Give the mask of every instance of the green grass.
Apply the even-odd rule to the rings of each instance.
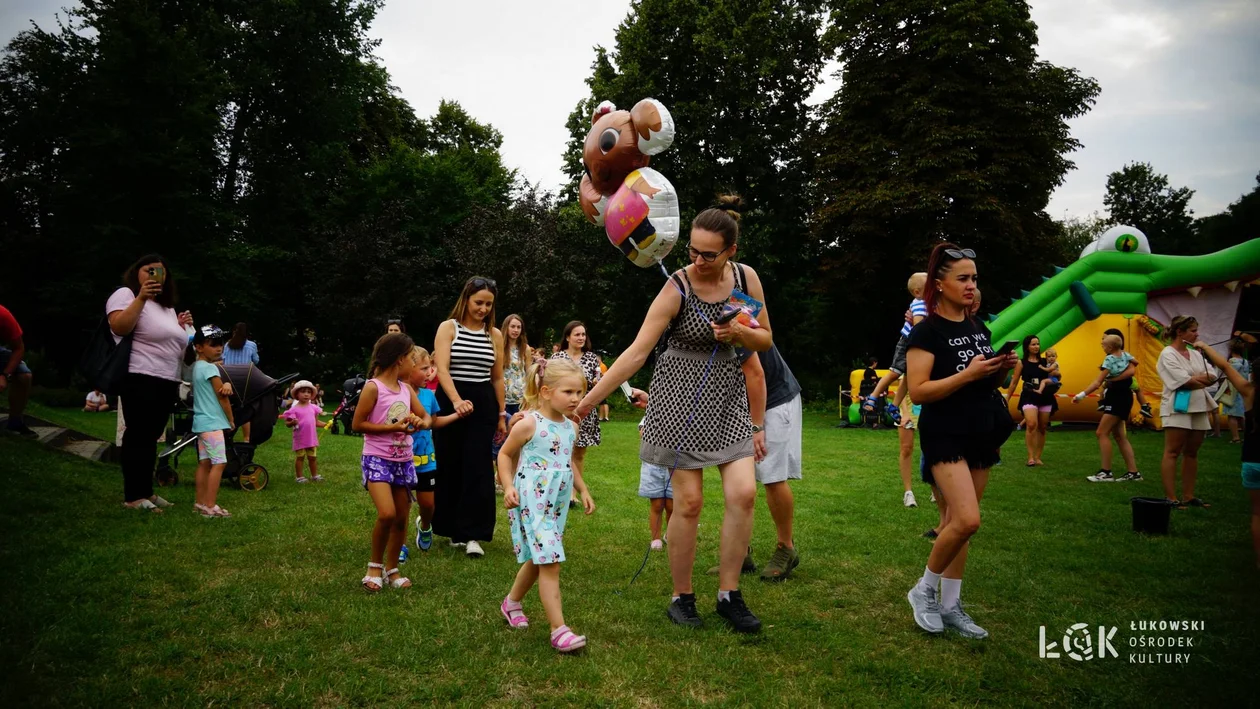
[[[320,459],[325,485],[293,485],[287,429],[258,452],[272,474],[272,486],[256,494],[225,488],[220,499],[235,515],[231,520],[204,520],[191,511],[191,482],[162,493],[178,504],[163,516],[122,510],[118,469],[69,457],[11,437],[0,438],[0,466],[7,484],[0,505],[0,636],[0,705],[331,706],[443,704],[758,705],[1236,705],[1253,700],[1245,683],[1260,637],[1255,609],[1257,578],[1249,540],[1246,499],[1238,483],[1238,448],[1213,439],[1203,448],[1201,492],[1215,507],[1176,513],[1171,537],[1145,538],[1129,531],[1129,495],[1156,494],[1160,435],[1135,435],[1144,484],[1091,485],[1082,478],[1096,469],[1096,443],[1088,432],[1055,432],[1048,445],[1044,470],[1022,468],[1020,434],[1006,446],[1010,464],[996,469],[983,508],[984,526],[975,540],[963,594],[974,617],[992,633],[983,643],[922,634],[911,620],[904,594],[921,572],[931,544],[918,535],[936,521],[922,485],[918,510],[902,509],[892,433],[832,429],[833,417],[807,415],[804,480],[794,485],[800,568],[785,584],[746,581],[745,596],[766,625],[760,637],[741,637],[727,631],[713,612],[716,578],[699,574],[696,586],[707,627],[695,633],[670,626],[663,613],[671,587],[663,554],[654,554],[639,581],[627,588],[647,544],[647,503],[637,497],[637,436],[630,416],[605,425],[604,444],[589,455],[589,481],[599,507],[594,517],[570,516],[562,581],[567,621],[591,640],[584,656],[560,657],[548,645],[544,614],[534,594],[525,603],[535,625],[522,633],[507,630],[496,609],[517,568],[502,523],[483,560],[471,560],[439,543],[404,566],[415,587],[370,597],[360,589],[374,510],[358,482],[359,439],[323,435]],[[1129,622],[1141,619],[1205,620],[1187,666],[1129,665]],[[1117,625],[1118,660],[1038,659],[1038,626],[1053,638],[1075,622]],[[714,564],[721,511],[717,475],[708,475],[697,569]],[[31,413],[110,433],[113,419],[35,407]],[[772,551],[773,528],[759,500],[754,545],[759,563]]]

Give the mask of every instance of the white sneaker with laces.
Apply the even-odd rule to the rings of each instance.
[[[480,557],[484,555],[484,551],[478,542],[474,540],[470,540],[466,546],[466,555],[473,557]]]
[[[1114,476],[1109,472],[1100,470],[1096,475],[1087,476],[1086,480],[1093,482],[1114,482],[1115,480]]]
[[[913,491],[907,490],[903,496],[903,505],[907,508],[917,508],[917,503]]]

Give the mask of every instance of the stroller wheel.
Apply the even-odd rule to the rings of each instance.
[[[242,468],[237,479],[238,485],[242,490],[249,491],[259,491],[265,488],[269,480],[269,474],[265,467],[255,463],[251,463]]]

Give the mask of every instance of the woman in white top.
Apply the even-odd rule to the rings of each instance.
[[[162,432],[175,402],[179,386],[182,360],[189,341],[184,327],[192,325],[192,315],[187,311],[176,313],[177,289],[171,269],[160,255],[150,254],[140,258],[123,275],[124,284],[109,297],[105,308],[111,330],[119,342],[126,335],[133,336],[127,376],[122,385],[119,398],[126,404],[126,427],[122,440],[120,460],[124,481],[124,503],[129,508],[154,510],[171,504],[153,493],[153,477],[156,460],[155,441]]]
[[[1208,412],[1215,409],[1216,405],[1207,394],[1207,389],[1219,377],[1200,352],[1189,346],[1198,340],[1198,323],[1194,317],[1178,316],[1173,318],[1168,330],[1169,344],[1161,353],[1157,363],[1157,370],[1163,384],[1160,413],[1165,434],[1165,448],[1161,464],[1161,475],[1166,498],[1182,509],[1188,507],[1211,507],[1194,495],[1197,472],[1197,453],[1210,426]],[[1182,496],[1176,497],[1176,470],[1178,457],[1182,459]]]
[[[435,338],[434,357],[440,386],[436,392],[440,412],[466,415],[450,425],[434,431],[434,445],[438,468],[438,483],[435,490],[433,528],[436,534],[449,538],[453,546],[465,546],[468,556],[480,556],[484,553],[479,541],[492,541],[496,516],[493,466],[489,454],[496,431],[506,433],[505,402],[501,332],[493,327],[497,286],[493,280],[478,276],[467,281],[449,319],[440,325]]]

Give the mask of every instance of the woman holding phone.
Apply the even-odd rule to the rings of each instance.
[[[133,336],[127,374],[120,391],[120,400],[125,406],[126,425],[120,452],[126,508],[158,511],[172,504],[153,493],[153,477],[156,460],[155,441],[162,432],[175,402],[179,386],[181,365],[189,340],[185,327],[192,327],[192,315],[187,311],[176,313],[177,291],[175,280],[165,259],[156,253],[139,258],[123,275],[123,285],[108,298],[105,310],[116,342],[128,335]]]
[[[948,511],[921,578],[907,594],[915,622],[928,633],[941,633],[948,627],[967,638],[980,639],[988,635],[962,608],[960,596],[970,537],[980,528],[979,504],[988,481],[989,469],[999,461],[1000,448],[1013,430],[1013,421],[996,387],[1016,361],[1016,355],[993,350],[988,328],[970,313],[978,277],[974,251],[942,243],[933,250],[927,267],[928,279],[925,301],[929,314],[908,336],[907,379],[914,401],[921,405],[918,427],[924,465],[923,480],[938,489]]]
[[[1211,427],[1208,415],[1218,405],[1207,395],[1207,388],[1217,381],[1218,375],[1209,366],[1202,353],[1196,350],[1192,344],[1198,340],[1198,323],[1194,317],[1175,316],[1167,329],[1170,344],[1160,353],[1156,368],[1164,387],[1161,399],[1161,416],[1165,437],[1165,446],[1161,464],[1161,476],[1166,498],[1179,509],[1190,507],[1206,508],[1211,506],[1194,495],[1197,476],[1197,454],[1206,433]],[[1182,462],[1182,493],[1179,499],[1176,494],[1176,471],[1179,457]]]

